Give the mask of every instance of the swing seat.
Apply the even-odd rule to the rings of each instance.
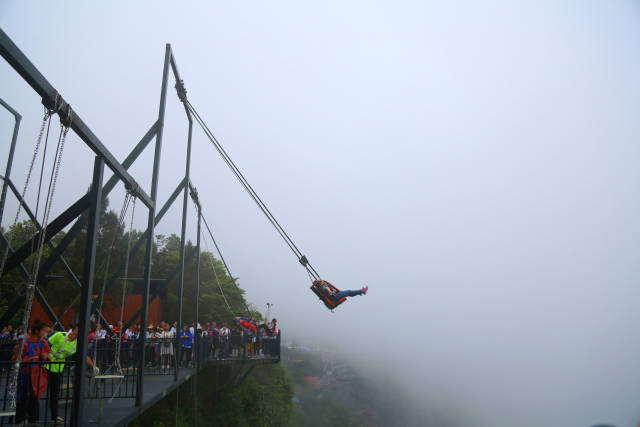
[[[7,410],[5,411],[0,411],[0,417],[9,417],[17,415],[15,411]]]
[[[124,379],[124,375],[112,374],[109,374],[105,375],[99,375],[92,377],[95,379],[101,379],[99,380],[106,379]]]
[[[341,304],[346,301],[346,297],[342,297],[336,302],[323,292],[323,284],[329,287],[333,290],[334,294],[340,291],[337,288],[328,282],[323,280],[315,280],[310,288],[320,299],[325,305],[328,309],[333,310]]]

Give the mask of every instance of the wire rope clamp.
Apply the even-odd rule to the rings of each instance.
[[[49,114],[54,114],[58,112],[62,108],[64,101],[61,95],[56,91],[54,91],[54,95],[53,99],[48,97],[43,97],[42,102],[43,106],[51,113]]]
[[[175,86],[177,93],[178,96],[181,102],[186,103],[187,100],[186,97],[187,92],[185,87],[184,86],[184,81],[182,80],[177,80]]]
[[[199,205],[199,201],[198,192],[196,188],[194,186],[190,185],[189,184],[190,195],[193,201],[198,205]]]
[[[131,185],[125,185],[126,191],[130,193],[132,197],[138,197],[140,193],[140,189],[138,184],[136,183],[135,183]]]
[[[300,264],[306,268],[308,264],[308,260],[305,255],[302,255],[299,259]]]
[[[72,108],[70,104],[67,104],[67,113],[64,117],[61,113],[60,118],[60,120],[61,124],[65,127],[70,127],[73,121],[73,112]]]

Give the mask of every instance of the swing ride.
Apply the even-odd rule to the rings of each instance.
[[[182,85],[182,81],[177,81],[176,86],[179,98],[201,127],[205,134],[239,182],[259,208],[297,258],[300,264],[304,267],[308,274],[312,284],[310,289],[315,293],[328,309],[332,310],[336,308],[346,300],[344,297],[337,300],[332,299],[332,293],[325,291],[326,287],[321,285],[326,285],[335,293],[341,291],[328,282],[323,280],[317,271],[311,264],[308,259],[299,249],[257,193],[217,139],[206,124],[200,115],[186,97],[186,91]]]
[[[158,119],[122,163],[115,158],[56,89],[44,77],[0,28],[0,54],[42,98],[44,113],[22,191],[18,191],[11,182],[10,169],[16,142],[14,136],[4,180],[2,200],[0,204],[0,219],[4,210],[7,187],[11,188],[19,202],[11,227],[15,227],[23,209],[36,226],[36,232],[27,242],[14,250],[12,246],[13,235],[9,234],[8,239],[1,233],[3,247],[1,251],[0,278],[13,268],[19,268],[25,280],[22,296],[4,313],[3,318],[11,318],[20,307],[18,303],[23,302],[22,329],[28,330],[34,297],[39,301],[58,330],[62,325],[41,295],[38,286],[55,263],[61,262],[67,277],[81,290],[69,307],[79,301],[79,324],[77,352],[80,361],[90,356],[97,360],[97,344],[89,351],[87,340],[90,318],[109,328],[103,314],[105,294],[114,283],[121,282],[120,324],[123,324],[130,261],[138,250],[145,246],[142,286],[142,307],[128,322],[140,317],[142,325],[147,325],[149,301],[158,293],[151,291],[151,259],[153,248],[154,228],[180,193],[184,192],[180,267],[177,273],[179,295],[178,328],[182,327],[183,262],[188,258],[184,250],[187,195],[189,191],[198,213],[198,244],[195,252],[197,267],[200,260],[200,238],[208,250],[210,240],[233,287],[239,288],[204,216],[189,174],[192,123],[196,122],[229,168],[305,269],[312,283],[311,289],[329,310],[333,310],[344,302],[346,297],[335,301],[323,290],[329,287],[334,294],[340,291],[324,279],[296,245],[219,142],[186,96],[186,90],[180,78],[170,44],[166,47],[159,114]],[[189,123],[186,174],[167,202],[157,211],[158,176],[168,77],[172,71],[178,97],[183,104]],[[90,190],[55,218],[50,217],[67,136],[70,129],[96,154]],[[125,186],[125,196],[118,220],[118,226],[101,268],[103,276],[102,285],[97,299],[92,301],[96,268],[96,245],[101,203],[120,180]],[[114,391],[108,402],[112,402],[128,374],[121,365],[121,336],[125,329],[121,327],[117,335],[113,361],[88,381],[83,375],[74,375],[72,425],[83,425],[83,401],[88,387],[93,387],[98,382],[112,382]],[[145,192],[127,170],[155,137],[155,147],[150,195]],[[86,230],[84,269],[82,276],[75,275],[61,255],[82,230]],[[144,396],[145,339],[136,342],[135,395],[135,411],[141,411],[149,404]],[[17,378],[22,362],[22,341],[12,367],[7,387],[8,409],[0,411],[0,418],[13,416],[16,412]],[[131,210],[125,260],[111,273],[111,257],[116,238],[124,229],[129,210]],[[148,209],[147,229],[132,246],[133,226],[136,201],[142,202]],[[60,116],[60,126],[53,160],[49,166],[46,161],[53,116]],[[31,211],[24,201],[33,175],[38,175],[35,210]],[[224,291],[225,285],[217,273],[213,258],[209,257],[219,291],[230,314],[237,317]],[[179,374],[176,366],[174,381],[163,394],[191,376]],[[74,222],[60,241],[53,245],[51,239]],[[245,322],[253,322],[252,312],[244,300]],[[113,171],[113,176],[103,185],[104,166]],[[196,272],[196,295],[194,306],[197,320],[198,306],[198,277]],[[47,184],[44,171],[51,169]],[[201,233],[200,222],[204,224],[205,233]]]

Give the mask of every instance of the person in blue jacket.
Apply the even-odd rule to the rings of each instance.
[[[182,352],[182,365],[186,367],[191,365],[191,362],[193,335],[189,330],[187,325],[183,325],[183,329],[180,333],[180,337]]]

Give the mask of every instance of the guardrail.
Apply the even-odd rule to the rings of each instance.
[[[100,374],[95,377],[85,363],[78,365],[76,360],[61,362],[30,362],[21,364],[17,393],[15,417],[11,413],[11,406],[9,390],[12,379],[11,370],[14,364],[11,360],[15,344],[11,342],[0,343],[0,415],[0,426],[11,426],[24,420],[34,424],[47,425],[56,417],[60,417],[59,425],[70,425],[74,381],[78,366],[82,366],[82,373],[88,377],[88,386],[85,390],[84,399],[98,399],[101,410],[105,402],[115,399],[135,399],[139,357],[137,350],[138,339],[122,341],[118,361],[116,357],[117,340],[106,339],[89,344],[89,356],[100,369]],[[176,369],[197,371],[209,364],[224,364],[236,362],[265,361],[280,362],[280,335],[263,337],[244,334],[232,334],[228,336],[197,336],[189,347],[181,343],[179,339],[146,339],[144,345],[146,363],[143,376],[174,375]],[[55,406],[57,413],[51,412]],[[57,390],[53,395],[52,389]]]

